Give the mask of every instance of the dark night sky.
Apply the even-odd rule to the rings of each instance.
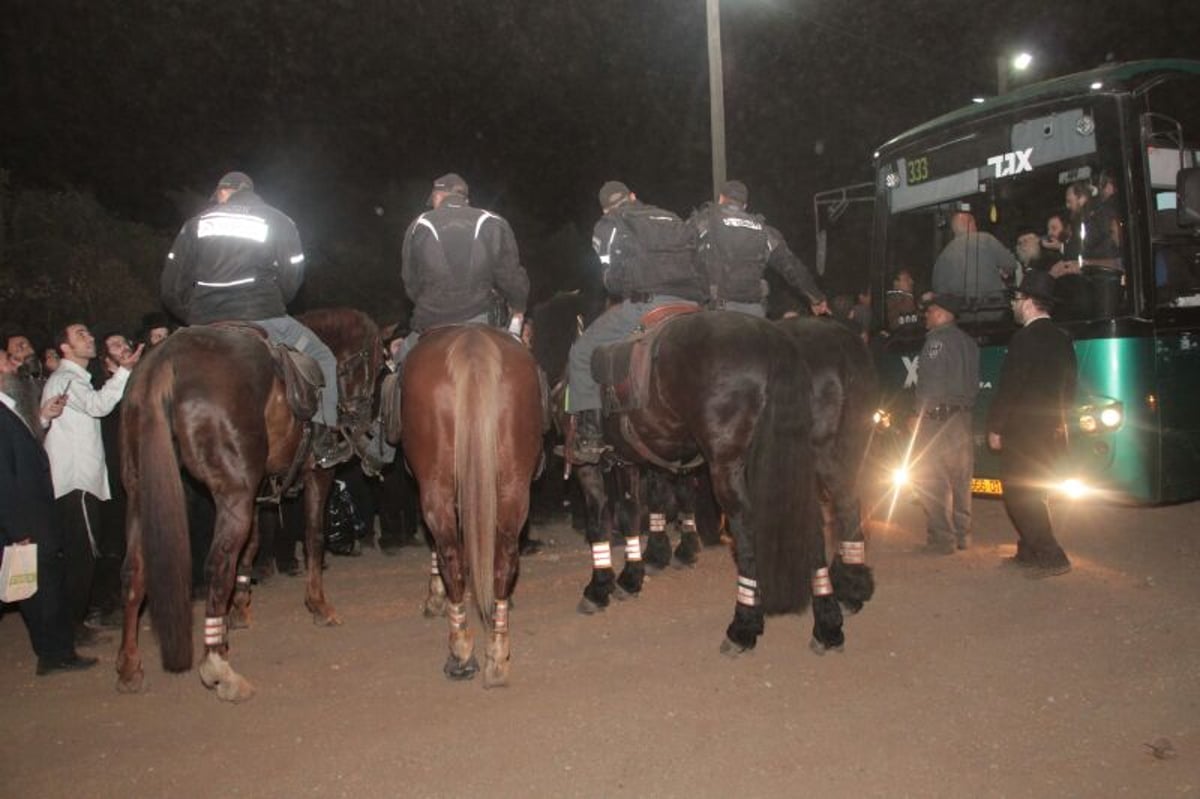
[[[226,168],[251,172],[265,197],[294,216],[311,250],[339,239],[395,236],[420,208],[431,177],[453,169],[468,178],[475,201],[509,217],[524,251],[571,222],[583,241],[597,215],[594,193],[604,178],[624,178],[643,198],[685,214],[708,196],[710,175],[704,0],[642,0],[509,2],[477,0],[8,0],[2,42],[0,161],[17,186],[85,188],[119,215],[172,231],[181,219],[180,192],[206,193]],[[1200,16],[1189,2],[1032,2],[980,3],[799,0],[724,0],[723,15],[729,175],[751,185],[751,204],[782,228],[804,258],[810,256],[812,192],[865,178],[872,149],[910,125],[995,90],[995,54],[1016,46],[1036,54],[1035,79],[1091,68],[1107,58],[1200,57]],[[551,265],[534,263],[535,281]]]

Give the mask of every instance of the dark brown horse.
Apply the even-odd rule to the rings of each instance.
[[[776,324],[744,314],[723,311],[690,314],[668,322],[658,334],[658,345],[643,405],[626,413],[624,425],[635,432],[640,445],[631,447],[619,416],[605,420],[605,437],[622,460],[634,464],[647,461],[685,464],[702,455],[734,541],[738,576],[734,617],[721,650],[733,654],[753,648],[764,629],[764,615],[803,611],[811,599],[814,613],[813,648],[820,653],[843,645],[841,606],[857,611],[873,592],[873,580],[863,558],[864,540],[855,493],[857,473],[872,429],[874,374],[865,348],[854,334],[832,321],[810,320]],[[608,605],[610,596],[639,592],[644,574],[643,562],[628,551],[636,537],[628,538],[625,567],[619,577],[615,574],[602,509],[608,504],[599,467],[589,466],[577,470],[589,504],[587,536],[593,547],[593,570],[579,609],[588,614]],[[838,551],[829,567],[819,507],[822,493],[833,505]]]
[[[224,700],[239,702],[250,697],[254,688],[228,665],[227,622],[249,622],[250,567],[256,548],[256,500],[267,480],[287,474],[303,440],[304,425],[292,414],[268,349],[256,334],[215,326],[198,326],[182,329],[145,355],[132,375],[122,404],[122,476],[128,495],[124,630],[117,664],[119,691],[134,692],[142,686],[143,670],[137,642],[139,609],[146,595],[166,671],[188,671],[193,660],[189,542],[181,467],[210,490],[218,515],[206,569],[210,583],[205,612],[205,657],[200,666],[201,680]],[[307,314],[300,319],[328,345],[338,359],[339,411],[355,437],[370,423],[370,395],[382,356],[377,327],[367,315],[350,309],[324,309]],[[321,518],[332,481],[332,471],[315,467],[311,454],[304,460],[300,475],[305,493],[307,572],[305,603],[318,624],[341,623],[322,589],[323,544]]]
[[[468,574],[480,615],[489,634],[484,673],[484,687],[506,684],[510,666],[508,603],[518,571],[518,537],[528,515],[530,486],[539,463],[543,430],[540,388],[535,360],[523,345],[505,332],[478,325],[444,327],[425,333],[405,361],[402,391],[402,449],[419,486],[423,516],[433,541],[441,580],[431,580],[431,605],[436,605],[442,591],[449,604],[450,653],[443,671],[452,679],[469,679],[478,669],[465,601]]]

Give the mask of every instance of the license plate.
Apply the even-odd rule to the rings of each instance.
[[[998,496],[1003,494],[1001,480],[995,479],[973,478],[971,482],[971,491],[975,494]]]

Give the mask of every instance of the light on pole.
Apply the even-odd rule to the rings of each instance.
[[[725,128],[723,90],[723,76],[720,22],[720,0],[706,0],[707,27],[710,97],[710,125],[711,129],[713,196],[715,202],[726,177]]]
[[[1033,62],[1033,56],[1027,52],[1021,52],[1013,56],[998,56],[996,60],[997,72],[997,94],[1002,95],[1007,93],[1010,73],[1018,73],[1026,71]]]

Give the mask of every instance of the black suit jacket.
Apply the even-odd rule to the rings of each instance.
[[[17,414],[0,402],[0,534],[6,544],[29,538],[43,548],[57,550],[61,545],[59,529],[56,521],[53,486],[48,458],[41,444]]]
[[[1070,337],[1046,317],[1034,321],[1014,334],[1002,368],[996,395],[989,410],[988,432],[1001,434],[1003,451],[1010,464],[1025,472],[1031,469],[1046,469],[1065,451],[1067,411],[1074,405],[1077,375],[1076,357]]]

